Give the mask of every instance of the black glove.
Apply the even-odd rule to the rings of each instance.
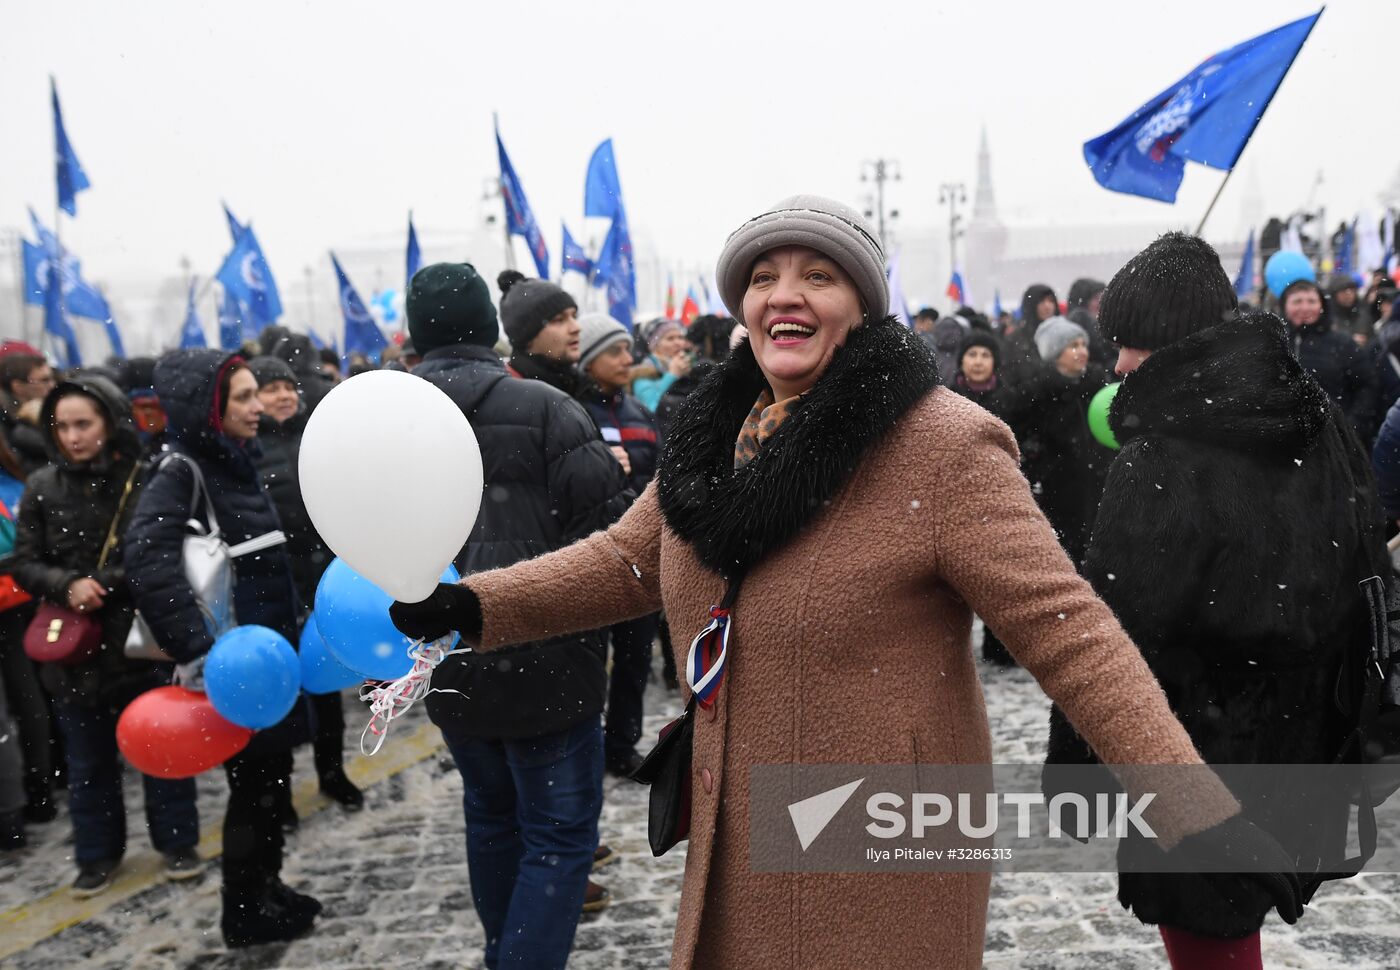
[[[440,583],[427,599],[418,603],[393,602],[389,611],[391,620],[399,631],[410,638],[430,641],[449,635],[452,630],[457,630],[471,639],[479,639],[482,628],[482,616],[480,603],[475,593],[464,585]]]
[[[1263,889],[1273,901],[1281,919],[1290,924],[1296,923],[1303,911],[1302,887],[1293,860],[1273,837],[1241,815],[1236,815],[1213,827],[1185,838],[1167,854],[1186,860],[1192,860],[1213,871],[1200,873],[1206,879],[1222,878],[1250,880]],[[1227,873],[1221,871],[1222,864],[1237,863],[1240,869]]]

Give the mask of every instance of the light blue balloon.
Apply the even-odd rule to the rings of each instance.
[[[1288,285],[1299,280],[1316,281],[1316,276],[1313,266],[1303,254],[1292,251],[1281,250],[1270,257],[1265,266],[1265,279],[1271,293],[1277,298]]]
[[[314,609],[314,618],[327,650],[343,666],[367,679],[385,681],[398,679],[409,672],[414,663],[407,653],[413,642],[395,628],[389,616],[392,598],[337,557],[327,569],[318,586]],[[450,564],[440,579],[445,583],[456,583],[460,576]]]
[[[343,665],[329,653],[320,634],[313,614],[308,618],[301,635],[299,647],[303,690],[310,694],[330,694],[362,683],[365,678]]]
[[[263,729],[277,724],[291,712],[301,690],[301,669],[297,654],[285,637],[270,628],[246,624],[220,635],[209,653],[203,670],[207,696],[219,714],[234,724],[251,729]]]

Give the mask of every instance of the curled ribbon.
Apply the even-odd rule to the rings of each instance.
[[[470,647],[463,645],[453,649],[451,635],[431,642],[417,641],[407,651],[414,662],[409,672],[397,680],[378,686],[361,688],[361,700],[369,700],[371,717],[362,734],[360,747],[363,754],[372,756],[379,751],[387,736],[391,722],[406,713],[414,704],[433,692],[450,693],[462,693],[454,689],[431,688],[431,677],[436,667],[452,654],[473,652]],[[367,750],[366,745],[370,735],[374,736],[373,746]]]

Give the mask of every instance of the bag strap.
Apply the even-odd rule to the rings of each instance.
[[[132,472],[128,475],[114,516],[111,523],[97,562],[97,570],[104,569],[108,557],[115,546],[117,538],[117,531],[141,465],[139,460],[133,464]]]
[[[171,451],[162,457],[157,466],[157,470],[172,460],[178,460],[186,464],[190,469],[193,481],[193,487],[190,505],[191,515],[195,512],[203,495],[204,511],[208,525],[209,535],[214,536],[221,532],[213,509],[212,500],[197,462],[192,457],[176,451]]]

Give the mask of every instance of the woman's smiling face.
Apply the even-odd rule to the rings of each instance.
[[[814,250],[799,246],[785,246],[765,252],[753,265],[743,303],[743,315],[755,357],[778,401],[810,390],[829,365],[837,349],[844,345],[848,332],[863,321],[859,295],[853,281],[835,261]]]

